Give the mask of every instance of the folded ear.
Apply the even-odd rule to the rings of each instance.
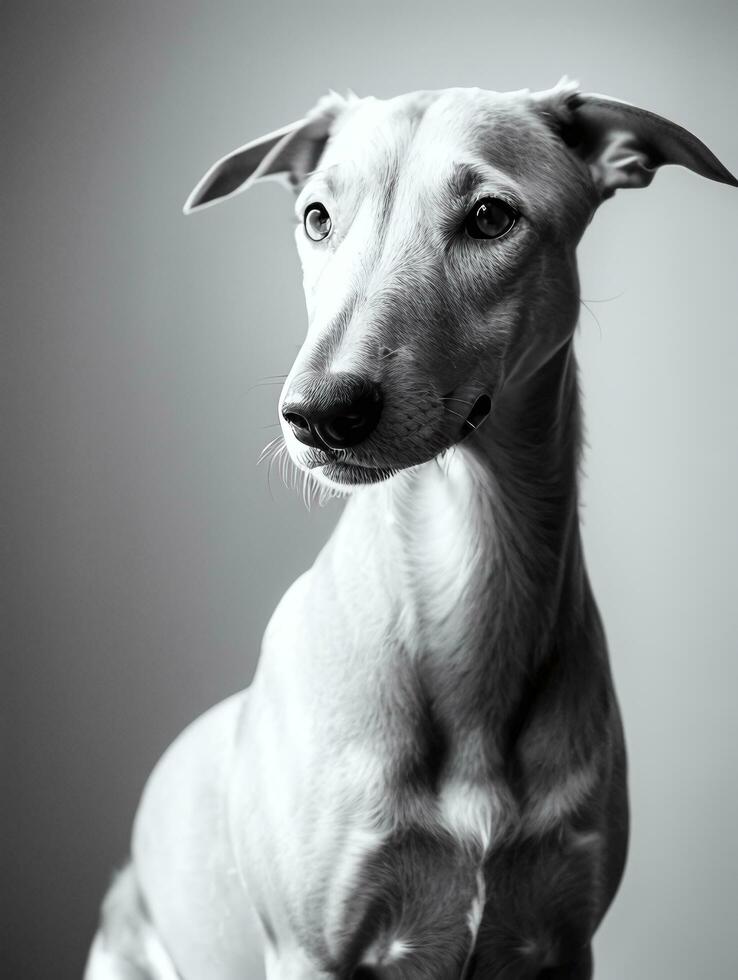
[[[183,209],[186,214],[230,197],[245,190],[258,180],[267,179],[283,180],[293,187],[298,185],[310,171],[314,169],[325,147],[336,121],[349,105],[359,100],[352,93],[345,99],[336,93],[331,93],[320,101],[306,117],[259,138],[231,152],[216,162],[207,172],[188,197]]]
[[[647,186],[659,167],[666,164],[679,164],[704,177],[738,187],[738,181],[699,139],[683,128],[656,114],[605,96],[579,92],[577,83],[564,78],[554,89],[533,95],[535,102],[572,151],[587,165],[601,199],[610,198],[618,188]]]

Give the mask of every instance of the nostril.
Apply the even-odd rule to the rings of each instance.
[[[290,427],[293,435],[300,443],[310,446],[316,446],[318,442],[314,429],[309,416],[293,410],[288,407],[282,411],[283,417]]]
[[[309,432],[310,428],[308,421],[303,415],[293,411],[287,411],[283,413],[284,420],[295,430],[298,430],[304,432]]]
[[[382,410],[383,401],[381,391],[377,385],[370,385],[365,383],[359,393],[352,401],[335,407],[330,413],[326,413],[313,424],[315,432],[326,446],[333,449],[343,449],[355,446],[365,440],[377,426]]]
[[[352,447],[366,439],[376,426],[382,411],[382,393],[378,384],[347,374],[336,374],[320,380],[321,384],[313,383],[307,393],[294,393],[282,404],[281,415],[290,427],[293,436],[301,443],[325,450],[337,450]]]
[[[349,445],[354,436],[361,436],[366,426],[365,417],[357,413],[352,413],[324,420],[319,426],[320,433],[328,444]]]

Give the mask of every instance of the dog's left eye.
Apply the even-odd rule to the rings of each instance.
[[[329,213],[323,204],[316,202],[308,205],[304,213],[304,226],[307,236],[313,241],[317,242],[326,239],[330,233],[332,228],[332,222]]]
[[[466,218],[465,223],[465,229],[471,237],[479,239],[498,239],[507,234],[515,225],[519,216],[517,211],[510,205],[501,199],[488,197],[476,202]]]

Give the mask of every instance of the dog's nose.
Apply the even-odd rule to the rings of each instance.
[[[301,388],[289,393],[282,407],[282,415],[289,425],[296,439],[306,445],[318,448],[341,449],[352,447],[364,441],[375,428],[381,415],[383,400],[380,386],[374,382],[356,375],[343,373],[323,375],[315,378],[301,378]]]

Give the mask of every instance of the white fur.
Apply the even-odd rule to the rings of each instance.
[[[140,969],[145,969],[147,980],[181,980],[179,975],[169,955],[163,946],[153,927],[149,926],[142,931],[138,956],[135,964],[121,958],[116,951],[107,948],[102,932],[98,932],[91,947],[84,974],[83,980],[138,980],[141,976]]]
[[[494,787],[490,785],[477,785],[459,781],[444,784],[441,790],[439,805],[442,823],[453,835],[465,842],[472,843],[486,852],[492,841],[502,810]]]
[[[176,972],[141,909],[148,905],[180,964],[187,953],[209,980],[255,980],[263,956],[268,980],[310,980],[347,975],[356,961],[433,970],[436,958],[469,965],[495,881],[484,877],[485,858],[509,830],[519,843],[560,828],[562,879],[572,847],[592,860],[623,831],[566,833],[568,818],[605,784],[597,778],[620,748],[619,725],[603,648],[561,676],[562,692],[538,669],[547,654],[566,656],[569,634],[551,614],[563,597],[573,605],[560,623],[591,623],[596,618],[579,547],[576,488],[580,436],[576,368],[571,343],[579,308],[575,247],[602,196],[652,179],[650,160],[681,163],[718,181],[736,183],[698,140],[664,120],[604,97],[583,95],[565,78],[550,92],[497,93],[471,89],[419,92],[389,100],[326,97],[304,119],[228,155],[212,168],[187,202],[190,211],[272,176],[302,187],[295,209],[309,327],[279,401],[296,398],[301,385],[325,392],[337,374],[354,373],[383,393],[381,420],[363,444],[332,453],[297,441],[287,417],[267,456],[291,459],[307,476],[336,494],[355,490],[339,525],[314,565],[288,592],[272,617],[249,698],[194,731],[150,780],[130,884],[131,927],[118,940],[156,980],[175,980]],[[398,922],[383,923],[355,950],[346,935],[349,911],[373,924],[363,876],[373,855],[383,858],[372,886],[401,896]],[[483,242],[465,232],[481,200],[495,196],[518,213],[505,235]],[[85,980],[130,980],[130,963],[95,939]],[[333,231],[319,244],[307,239],[301,221],[306,205],[318,201],[329,209]],[[515,900],[536,902],[532,879],[508,903],[524,921],[544,920],[540,908],[516,909]],[[611,729],[598,732],[594,691],[612,694]],[[428,960],[413,943],[426,923],[439,923]],[[578,143],[561,138],[577,112],[590,137]],[[517,723],[534,735],[518,739],[513,760],[500,758]],[[521,954],[536,956],[541,940],[519,935]],[[576,637],[582,644],[602,642],[582,626]],[[535,697],[543,692],[556,702],[547,714]],[[601,745],[570,745],[590,731]],[[526,803],[520,815],[515,787],[522,782]],[[506,895],[497,891],[495,906],[503,917]],[[493,413],[486,430],[476,431],[486,410]],[[408,849],[393,863],[392,842]],[[569,758],[590,759],[567,772]],[[443,892],[444,909],[428,907]],[[389,482],[367,488],[371,475]],[[584,671],[593,683],[576,685]]]

